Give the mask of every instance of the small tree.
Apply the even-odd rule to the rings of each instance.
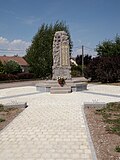
[[[99,56],[116,56],[120,55],[120,38],[118,35],[116,36],[114,41],[112,40],[103,41],[103,42],[98,45],[97,44],[96,51],[97,51]]]
[[[32,72],[38,77],[45,78],[52,75],[52,66],[53,58],[52,53],[53,47],[53,41],[54,35],[56,31],[62,31],[62,30],[66,31],[69,37],[70,41],[70,53],[71,55],[72,45],[72,44],[68,27],[65,23],[57,21],[53,26],[52,24],[48,26],[49,25],[42,24],[40,28],[36,34],[33,38],[32,43],[28,50],[27,51],[27,56],[26,54],[25,58],[28,62],[30,65],[30,72]]]
[[[9,74],[13,74],[20,73],[22,70],[19,64],[16,62],[12,60],[8,61],[8,62],[4,64],[4,69],[5,73]]]

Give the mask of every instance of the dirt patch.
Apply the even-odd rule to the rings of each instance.
[[[4,108],[1,104],[0,106],[0,130],[1,130],[7,126],[17,115],[18,117],[18,114],[22,112],[24,109],[25,108],[16,108],[18,107],[14,108],[4,109]]]
[[[93,107],[85,107],[85,113],[87,120],[90,132],[95,149],[98,160],[120,160],[120,127],[119,129],[120,125],[120,105],[117,110],[109,108],[108,110],[104,109],[100,110],[96,109]]]

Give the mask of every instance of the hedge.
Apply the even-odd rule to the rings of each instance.
[[[6,74],[0,73],[0,81],[13,80],[27,79],[31,79],[34,78],[34,74],[32,73],[20,73],[15,75],[13,74]]]
[[[84,72],[84,74],[86,78],[90,78],[92,82],[93,81],[98,81],[103,83],[116,82],[120,80],[120,56],[113,56],[115,57],[111,56],[113,57],[99,57],[93,58],[91,62],[86,68]]]

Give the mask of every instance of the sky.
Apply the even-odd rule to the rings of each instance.
[[[96,55],[96,53],[94,50],[98,44],[103,42],[105,40],[114,40],[116,34],[120,35],[120,22],[119,18],[120,14],[120,0],[0,0],[0,55],[8,55],[6,56],[18,54],[19,56],[23,56],[26,54],[26,50],[31,44],[33,38],[42,24],[54,24],[57,20],[65,22],[69,27],[70,32],[73,43],[73,51],[72,55],[75,56],[78,54],[81,54],[81,46],[84,45],[84,54]]]

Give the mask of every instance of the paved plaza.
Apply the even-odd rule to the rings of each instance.
[[[37,92],[34,86],[19,87],[4,89],[0,89],[0,103],[5,104],[16,104],[23,103],[27,102],[29,107],[27,108],[17,117],[4,129],[0,133],[0,160],[96,160],[96,155],[94,150],[85,118],[83,110],[83,106],[84,102],[111,102],[120,101],[120,87],[107,85],[96,85],[92,84],[88,86],[88,90],[80,92],[76,92],[67,94],[59,94],[41,93]]]

